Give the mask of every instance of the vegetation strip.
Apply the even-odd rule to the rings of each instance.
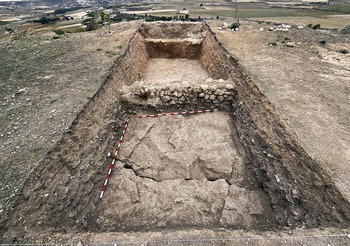
[[[176,115],[189,114],[198,113],[211,112],[218,111],[218,109],[209,109],[211,110],[207,110],[191,111],[182,112],[172,113],[166,113],[160,114],[148,115],[138,116],[138,118],[145,118],[152,117],[167,116]]]
[[[124,137],[128,124],[130,120],[130,115],[126,121],[125,126],[120,139],[118,145],[118,146],[115,153],[113,160],[107,175],[103,188],[100,195],[100,199],[102,199],[106,186],[114,164],[118,153],[120,148],[121,143]]]

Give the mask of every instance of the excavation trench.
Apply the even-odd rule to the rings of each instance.
[[[240,66],[221,45],[206,24],[174,23],[158,23],[143,24],[135,34],[124,54],[117,60],[113,70],[99,90],[80,113],[57,145],[36,168],[5,212],[5,216],[1,223],[1,234],[6,238],[52,233],[75,232],[142,231],[189,228],[278,230],[299,227],[315,228],[322,227],[345,227],[349,225],[350,204],[335,187],[331,179],[316,161],[312,159],[298,142],[271,105]],[[131,120],[102,200],[98,199],[116,148],[115,142],[121,135],[125,121],[129,115]],[[215,112],[144,118],[137,118],[138,115],[178,112],[217,108]]]

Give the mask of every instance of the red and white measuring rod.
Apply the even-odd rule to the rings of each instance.
[[[148,115],[138,116],[138,118],[142,118],[155,117],[163,116],[180,115],[191,114],[198,113],[211,112],[218,111],[218,109],[209,109],[211,110],[207,110],[191,111],[182,112],[172,113],[168,113],[158,114]]]
[[[113,166],[116,160],[117,155],[119,151],[121,143],[124,137],[128,124],[130,120],[130,116],[129,116],[126,121],[125,126],[120,139],[118,143],[118,144],[113,160],[107,175],[103,188],[100,195],[100,199],[102,199],[106,186],[108,182],[108,180],[110,176]]]

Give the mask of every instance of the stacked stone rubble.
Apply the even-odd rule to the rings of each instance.
[[[187,86],[182,86],[178,84],[171,86],[144,86],[133,88],[129,94],[124,93],[125,97],[132,96],[141,99],[147,99],[147,101],[163,105],[169,105],[195,103],[200,103],[204,102],[209,103],[213,103],[214,105],[229,104],[234,100],[236,93],[235,89],[233,84],[229,83],[209,83],[204,84]]]

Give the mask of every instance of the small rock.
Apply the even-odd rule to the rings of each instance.
[[[170,97],[168,96],[164,96],[163,99],[163,101],[169,101],[170,99]]]
[[[181,97],[182,96],[182,92],[181,91],[177,91],[177,89],[174,93],[174,96],[179,97]]]
[[[267,30],[270,31],[274,31],[273,27],[271,27]]]
[[[210,87],[207,85],[200,85],[200,88],[204,91],[208,89]]]
[[[207,93],[204,97],[205,100],[208,100],[209,99],[209,95]]]
[[[25,88],[23,88],[18,90],[14,93],[18,95],[19,94],[24,94],[22,93],[26,94],[27,92]]]
[[[276,180],[279,184],[280,180],[279,177],[276,175],[275,174]]]
[[[206,81],[208,83],[210,83],[214,80],[212,78],[208,78]]]
[[[235,89],[234,88],[234,86],[232,84],[228,84],[224,87],[229,90]]]
[[[296,28],[300,30],[304,28],[302,25],[300,25]]]
[[[286,46],[289,47],[295,47],[296,46],[295,42],[287,42]]]
[[[210,87],[209,85],[209,89],[214,92],[217,90],[217,86],[215,85],[211,85]]]
[[[215,94],[220,96],[224,95],[224,92],[221,90],[219,89],[215,91]]]
[[[260,31],[264,31],[264,28],[262,27],[261,26]]]
[[[217,97],[213,94],[209,96],[210,101],[211,100],[215,100],[216,98]]]
[[[219,79],[218,82],[223,83],[224,81],[224,79]]]
[[[175,105],[176,104],[175,100],[171,100],[170,103],[171,105]]]
[[[205,93],[200,93],[198,97],[203,98],[205,95]]]
[[[83,246],[83,244],[79,241],[77,245],[78,246]]]
[[[225,97],[223,96],[218,96],[217,98],[220,102],[224,101]]]

